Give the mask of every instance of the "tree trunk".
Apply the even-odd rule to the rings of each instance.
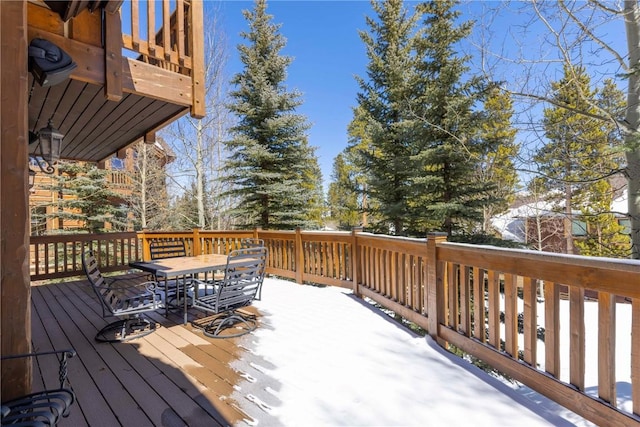
[[[203,136],[204,129],[201,120],[197,120],[197,124],[196,133],[197,137],[196,154],[196,162],[195,166],[196,170],[196,194],[198,214],[198,227],[201,229],[205,229],[204,197],[204,183],[205,175],[204,171]]]
[[[624,0],[625,22],[629,56],[629,67],[631,71],[628,77],[628,86],[626,116],[626,121],[630,129],[625,136],[626,144],[630,149],[626,151],[628,188],[628,209],[631,225],[631,237],[632,249],[631,258],[640,259],[640,148],[638,144],[640,121],[640,68],[640,21],[640,13],[637,0]]]
[[[565,205],[564,230],[566,249],[566,254],[574,254],[573,233],[573,226],[572,203],[572,189],[570,183],[565,183]],[[570,176],[568,171],[566,176]]]
[[[148,150],[147,145],[143,143],[138,146],[142,148],[142,165],[140,173],[140,185],[141,189],[140,194],[140,216],[142,230],[147,228],[146,212],[147,210],[146,193],[147,195],[147,182],[146,184],[148,170],[147,172]]]

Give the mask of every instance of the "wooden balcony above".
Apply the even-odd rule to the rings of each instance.
[[[55,86],[41,87],[30,74],[29,83],[28,127],[30,131],[36,132],[52,120],[53,125],[64,135],[61,158],[98,162],[133,143],[152,134],[174,120],[187,113],[200,118],[204,115],[203,23],[202,2],[185,0],[150,2],[134,0],[124,2],[118,1],[54,2],[55,11],[48,6],[52,2],[32,1],[27,5],[28,39],[41,38],[49,40],[67,52],[78,65],[68,80]]]

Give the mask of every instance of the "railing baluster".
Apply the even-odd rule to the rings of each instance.
[[[485,326],[485,287],[484,272],[485,271],[474,265],[473,270],[473,279],[473,315],[474,319],[473,326],[473,334],[475,338],[484,343],[486,341]]]
[[[523,300],[524,309],[523,313],[524,355],[524,361],[530,365],[537,368],[537,343],[538,339],[537,334],[537,303],[536,280],[528,277],[523,279]]]
[[[185,62],[184,60],[186,55],[185,42],[184,13],[185,9],[184,0],[176,0],[176,18],[177,30],[176,41],[177,59],[179,64],[183,66]]]
[[[616,339],[615,335],[616,325],[616,308],[615,295],[604,292],[598,292],[598,299],[598,394],[601,399],[615,406],[617,405],[615,369],[616,365]]]
[[[139,25],[140,21],[139,14],[139,0],[131,0],[131,15],[130,22],[131,30],[132,46],[134,50],[138,50],[140,47],[140,42]]]
[[[499,284],[499,275],[493,270],[489,270],[488,275],[488,314],[489,344],[499,351],[501,349],[500,342],[500,311],[499,303],[500,299]]]
[[[148,51],[150,55],[156,55],[156,43],[155,36],[156,32],[155,27],[155,1],[147,1],[147,31],[148,47]]]
[[[560,337],[559,333],[560,323],[559,312],[560,314],[560,289],[558,285],[552,282],[544,282],[545,313],[545,371],[556,378],[560,377]]]
[[[462,265],[460,267],[460,273],[461,278],[459,299],[460,301],[460,327],[459,325],[460,332],[467,336],[471,336],[471,322],[469,310],[470,310],[470,267]]]
[[[505,307],[504,314],[505,320],[505,351],[513,357],[518,359],[518,326],[517,303],[517,276],[508,273],[504,275],[504,293]]]
[[[570,350],[570,383],[578,388],[579,390],[584,391],[585,359],[585,335],[584,312],[584,289],[573,286],[569,286],[570,312],[570,342],[569,346]]]

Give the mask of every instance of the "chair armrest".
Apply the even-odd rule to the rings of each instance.
[[[95,286],[96,289],[101,289],[115,291],[120,291],[124,292],[134,290],[139,290],[143,288],[148,292],[155,293],[159,286],[158,282],[154,281],[149,281],[133,284],[115,284],[112,282],[107,286]]]
[[[61,350],[41,352],[36,352],[23,354],[13,355],[4,356],[0,357],[0,360],[8,360],[21,358],[36,357],[47,355],[55,355],[58,360],[59,364],[59,374],[60,388],[64,388],[65,383],[67,379],[67,360],[73,357],[77,354],[74,349],[67,349],[65,350]]]

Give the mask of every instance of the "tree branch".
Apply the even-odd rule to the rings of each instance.
[[[630,72],[629,68],[625,62],[623,57],[608,44],[594,34],[579,18],[575,16],[573,12],[567,8],[566,3],[562,0],[559,3],[560,7],[566,12],[569,17],[580,29],[586,35],[597,44],[610,53],[617,61],[625,72]],[[608,11],[611,9],[605,7],[596,1],[592,1],[591,3]]]
[[[529,93],[517,92],[512,91],[506,88],[502,88],[512,95],[536,100],[549,103],[553,105],[584,116],[603,121],[611,121],[613,122],[626,133],[632,133],[637,132],[637,129],[633,129],[628,123],[623,120],[619,120],[607,115],[596,114],[576,108],[566,104],[544,96]]]

